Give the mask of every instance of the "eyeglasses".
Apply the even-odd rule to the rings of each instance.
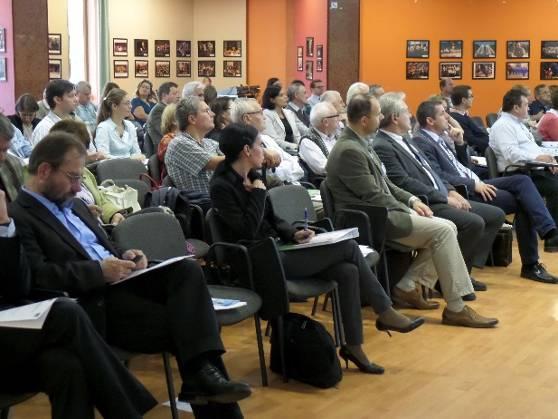
[[[78,175],[74,174],[61,170],[60,171],[73,183],[80,183],[82,179],[82,175],[80,174]]]
[[[323,121],[323,119],[336,118],[340,116],[340,114],[335,114],[333,115],[327,116],[322,118]]]

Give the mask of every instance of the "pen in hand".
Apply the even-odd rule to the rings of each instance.
[[[304,230],[308,230],[308,209],[306,208],[304,208]]]

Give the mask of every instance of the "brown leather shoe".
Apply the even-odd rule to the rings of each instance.
[[[400,289],[395,286],[392,292],[392,297],[393,301],[399,305],[413,308],[421,310],[431,310],[439,308],[439,303],[435,301],[431,301],[425,300],[417,289],[407,292]]]
[[[442,323],[449,325],[477,328],[489,328],[493,327],[498,323],[498,319],[483,317],[471,308],[466,305],[462,311],[457,313],[450,311],[445,308],[442,315]]]

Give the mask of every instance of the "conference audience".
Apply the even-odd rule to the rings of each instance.
[[[269,78],[266,84],[266,88],[272,86],[277,86],[282,87],[280,80],[276,77],[272,77],[270,78]]]
[[[368,85],[362,82],[355,82],[349,86],[346,96],[346,102],[344,103],[349,103],[353,96],[357,94],[362,94],[366,95],[369,94],[370,89]]]
[[[138,84],[135,96],[131,101],[131,112],[137,122],[143,126],[147,121],[148,115],[156,104],[156,95],[153,89],[153,84],[148,80],[144,79]]]
[[[211,110],[214,114],[214,127],[207,135],[207,137],[212,139],[217,142],[219,142],[221,132],[227,125],[231,123],[231,108],[233,101],[230,97],[224,96],[225,97],[220,97],[214,100],[210,105]]]
[[[8,116],[11,122],[23,135],[29,144],[31,144],[33,130],[37,126],[40,121],[40,119],[36,117],[39,108],[33,95],[27,93],[20,96],[17,100],[15,106],[15,114]]]
[[[11,148],[11,144],[14,133],[17,129],[10,122],[5,116],[0,113],[0,189],[5,192],[5,198],[8,203],[13,202],[16,198],[23,183],[24,179],[24,171],[19,159],[8,152]]]
[[[447,103],[448,109],[452,109],[454,105],[452,96],[454,87],[454,82],[452,78],[441,78],[439,84],[440,90],[440,94],[443,98],[446,103]]]
[[[294,113],[297,127],[301,136],[308,134],[310,125],[309,114],[309,107],[307,107],[306,88],[303,83],[295,79],[287,89],[287,96],[289,101],[286,108]]]
[[[182,93],[182,98],[186,98],[188,96],[196,96],[200,98],[201,99],[203,99],[204,90],[205,86],[202,82],[198,81],[193,81],[186,83],[184,87]]]
[[[319,80],[313,80],[310,84],[311,95],[308,97],[307,101],[308,105],[312,107],[317,104],[320,100],[321,95],[324,93],[325,89],[325,85],[322,80],[317,79]]]
[[[321,97],[321,102],[326,102],[332,104],[336,110],[339,115],[338,128],[337,132],[337,136],[339,136],[345,127],[347,121],[346,106],[342,99],[341,94],[337,91],[332,90],[328,90],[323,93]]]
[[[550,90],[548,86],[544,84],[538,84],[534,90],[534,94],[535,100],[530,103],[528,112],[531,119],[538,121],[551,109],[552,103],[551,94]]]
[[[553,92],[551,99],[552,107],[546,111],[540,120],[537,128],[540,136],[542,137],[543,141],[558,141],[558,90]]]
[[[110,81],[106,83],[103,89],[103,93],[101,97],[99,102],[99,106],[101,106],[102,102],[107,96],[110,91],[115,88],[120,88],[120,87],[117,83],[111,82]]]
[[[489,140],[489,135],[487,131],[484,127],[473,120],[470,116],[470,111],[472,107],[474,98],[473,92],[471,86],[465,85],[454,86],[451,98],[453,105],[450,114],[460,125],[464,132],[463,137],[467,144],[484,157],[485,150],[488,146]]]
[[[158,149],[159,144],[164,134],[161,127],[161,121],[163,112],[167,105],[177,103],[179,99],[178,90],[178,85],[173,82],[165,82],[160,85],[158,92],[159,102],[151,109],[145,127],[147,133],[153,147],[155,153]]]
[[[296,115],[291,111],[285,108],[288,102],[288,98],[283,89],[280,85],[273,85],[266,88],[263,94],[262,100],[262,104],[266,125],[265,134],[273,138],[285,151],[296,154],[301,135],[296,122]]]
[[[76,86],[76,90],[78,101],[78,105],[75,110],[76,115],[85,123],[91,135],[95,133],[97,121],[96,122],[98,109],[91,101],[91,86],[88,82],[84,81],[79,81]]]

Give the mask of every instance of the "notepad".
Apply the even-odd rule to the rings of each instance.
[[[359,236],[358,228],[355,227],[323,233],[314,236],[308,243],[292,244],[280,245],[279,248],[280,251],[287,251],[322,246],[332,244],[351,239],[356,238]]]
[[[219,311],[228,310],[239,308],[247,305],[247,303],[243,301],[231,299],[213,298],[212,297],[213,306],[215,311]]]
[[[150,271],[156,270],[169,265],[180,261],[187,258],[194,258],[194,255],[189,255],[187,256],[180,256],[168,259],[162,262],[144,269],[140,269],[132,272],[127,276],[117,281],[111,283],[111,285],[115,285],[121,283],[138,276]]]
[[[0,327],[31,329],[42,329],[43,326],[52,306],[57,299],[57,298],[47,300],[1,311],[0,312]]]

